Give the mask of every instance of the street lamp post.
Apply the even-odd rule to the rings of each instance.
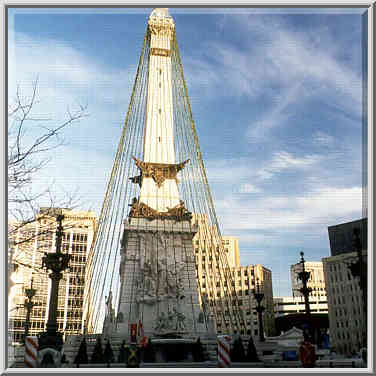
[[[264,293],[260,292],[260,289],[259,278],[257,278],[255,289],[253,293],[255,298],[257,302],[257,305],[256,310],[258,314],[259,330],[259,338],[260,342],[261,342],[265,341],[263,325],[262,316],[262,312],[263,312],[265,308],[261,305],[261,301],[262,301],[264,297]]]
[[[62,272],[68,268],[69,260],[70,256],[61,252],[61,247],[63,232],[62,222],[65,217],[62,215],[57,215],[56,219],[58,224],[56,235],[56,253],[45,253],[45,254],[42,260],[42,267],[52,271],[49,275],[51,282],[50,302],[49,303],[48,319],[46,327],[46,332],[42,333],[39,338],[39,351],[45,348],[51,348],[60,352],[63,345],[62,333],[58,332],[57,316],[58,298],[58,293],[59,283],[63,276]]]
[[[25,294],[28,299],[29,300],[25,301],[24,306],[26,309],[25,332],[24,330],[24,340],[25,342],[27,336],[28,336],[30,325],[30,317],[32,309],[36,304],[32,300],[36,293],[36,289],[33,289],[32,284],[33,286],[33,279],[31,279],[31,285],[29,289],[25,289]]]
[[[299,290],[303,296],[304,298],[305,303],[306,323],[308,327],[308,332],[311,338],[314,337],[314,332],[312,327],[311,326],[311,315],[309,299],[309,295],[312,291],[312,289],[306,285],[310,277],[310,272],[305,270],[305,267],[304,252],[300,252],[301,259],[300,263],[302,264],[302,271],[298,273],[298,277],[302,282],[303,286]]]
[[[309,295],[312,291],[312,289],[308,287],[307,288],[307,283],[310,277],[310,272],[306,271],[305,268],[304,252],[300,252],[301,258],[302,267],[302,271],[298,273],[298,278],[302,281],[303,287],[299,289],[303,296],[305,301],[305,309],[307,317],[308,319],[311,316],[309,300]]]

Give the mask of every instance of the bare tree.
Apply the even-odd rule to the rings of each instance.
[[[36,267],[32,265],[28,250],[29,246],[36,238],[50,237],[52,232],[56,231],[54,218],[51,218],[51,214],[55,208],[67,208],[72,209],[80,201],[76,192],[66,192],[57,198],[55,189],[51,189],[54,182],[37,192],[33,186],[37,173],[47,166],[50,159],[50,151],[64,144],[62,134],[64,129],[87,116],[86,106],[79,106],[73,111],[68,108],[65,118],[61,122],[52,121],[52,119],[40,117],[35,114],[38,101],[38,79],[32,85],[31,96],[22,96],[19,86],[17,89],[15,97],[8,109],[8,237],[9,241],[8,254],[9,276],[18,266],[27,267],[38,272]],[[37,232],[32,224],[38,220]],[[17,247],[17,254],[13,253]],[[22,232],[22,236],[18,235]],[[11,282],[8,287],[8,292]]]
[[[38,172],[45,168],[50,160],[49,152],[63,144],[62,131],[67,127],[87,116],[86,106],[79,106],[73,111],[68,108],[66,118],[57,124],[50,119],[40,117],[35,114],[35,106],[38,102],[37,98],[38,80],[32,83],[32,91],[29,97],[22,96],[18,86],[13,103],[8,107],[8,214],[12,224],[8,229],[8,236],[23,226],[34,221],[43,200],[43,206],[53,208],[58,207],[73,208],[77,200],[77,192],[65,193],[63,198],[57,199],[55,191],[51,188],[53,183],[37,193],[33,188],[33,180]]]

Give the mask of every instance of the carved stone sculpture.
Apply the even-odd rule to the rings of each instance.
[[[169,333],[180,333],[185,331],[185,314],[181,313],[174,307],[172,311],[168,311],[168,313],[162,312],[160,314],[156,319],[156,323],[154,327],[156,333],[161,335]]]
[[[164,331],[164,330],[168,329],[168,319],[165,314],[164,312],[161,312],[157,319],[155,327],[155,330],[158,332]]]
[[[177,311],[175,307],[173,309],[175,317],[176,317],[176,330],[180,331],[184,331],[185,329],[185,315],[182,313]]]
[[[171,219],[177,221],[190,220],[192,215],[184,206],[184,202],[180,200],[179,204],[172,208],[167,208],[167,212],[159,212],[142,202],[138,202],[136,198],[132,199],[131,209],[129,215],[130,217],[139,218],[146,218],[150,220],[157,219]]]

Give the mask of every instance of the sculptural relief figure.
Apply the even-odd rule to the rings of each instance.
[[[167,318],[168,320],[168,329],[175,329],[174,326],[175,326],[176,318],[174,312],[170,312],[169,310]]]
[[[184,314],[180,312],[174,307],[173,309],[175,317],[176,317],[176,330],[179,331],[184,331],[185,329],[185,316]]]
[[[155,233],[146,233],[139,235],[137,263],[139,272],[134,283],[135,297],[137,303],[148,305],[151,310],[154,304],[160,304],[158,310],[165,311],[165,318],[166,320],[162,326],[163,318],[158,316],[157,320],[158,322],[155,327],[161,330],[168,328],[171,330],[176,330],[176,323],[177,315],[173,312],[173,316],[169,315],[169,306],[172,299],[182,299],[184,292],[184,268],[186,267],[185,256],[181,251],[181,239],[177,241],[176,237],[165,233],[157,232]],[[179,329],[183,324],[183,319],[179,325]],[[180,248],[180,252],[176,251]]]
[[[159,332],[163,331],[168,328],[168,320],[164,312],[161,312],[157,319],[155,327],[155,329],[158,333]]]
[[[105,302],[106,306],[105,315],[103,326],[103,332],[105,336],[110,336],[114,329],[115,319],[115,312],[112,305],[112,291],[110,291],[109,295]]]
[[[140,277],[136,280],[135,284],[136,296],[136,301],[140,302],[144,302],[150,304],[155,302],[157,297],[157,290],[156,286],[157,284],[157,277],[154,271],[150,261],[146,261],[143,266],[143,267],[140,271]]]
[[[139,270],[139,277],[135,280],[134,286],[136,293],[136,301],[140,303],[140,302],[144,302],[148,304],[152,304],[156,302],[157,290],[156,286],[157,284],[157,278],[156,257],[152,251],[153,249],[153,234],[143,234],[138,237],[139,242],[138,253],[137,258]]]
[[[106,317],[108,321],[112,323],[114,320],[114,311],[112,303],[112,291],[110,291],[109,294],[108,298],[106,300],[106,308],[105,319]]]
[[[157,334],[162,334],[185,331],[185,315],[177,310],[176,307],[173,307],[172,311],[168,311],[167,315],[162,311],[157,318],[154,328]]]
[[[159,268],[158,279],[158,293],[161,298],[167,298],[165,299],[180,297],[183,293],[184,288],[183,285],[182,273],[184,270],[184,263],[180,262],[174,263],[167,263],[167,259],[163,258],[158,261]]]

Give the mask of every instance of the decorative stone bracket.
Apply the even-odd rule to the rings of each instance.
[[[133,157],[137,166],[141,171],[141,180],[139,176],[130,178],[134,183],[142,183],[142,178],[147,177],[152,177],[159,189],[162,185],[166,179],[174,179],[177,183],[177,173],[182,170],[185,166],[190,160],[188,159],[178,164],[170,164],[160,163],[144,162],[140,160],[135,157]]]

